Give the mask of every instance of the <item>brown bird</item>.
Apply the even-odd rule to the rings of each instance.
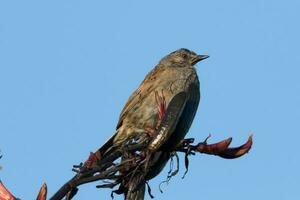
[[[180,49],[164,57],[146,77],[139,87],[129,98],[120,115],[115,134],[100,148],[94,153],[92,153],[85,163],[80,165],[74,166],[74,171],[79,172],[73,178],[62,186],[50,199],[55,200],[65,198],[70,199],[77,193],[79,185],[101,179],[112,179],[113,182],[96,186],[99,188],[112,188],[119,184],[119,189],[112,192],[119,194],[125,194],[125,200],[139,200],[144,199],[145,186],[147,181],[159,174],[175,151],[186,152],[185,163],[188,168],[188,161],[187,156],[196,152],[215,155],[228,159],[232,159],[240,157],[246,154],[250,149],[252,145],[252,134],[246,143],[238,147],[229,147],[232,137],[214,144],[207,144],[207,140],[210,136],[206,138],[204,142],[193,145],[193,139],[184,139],[191,125],[197,110],[200,99],[200,93],[199,82],[194,64],[209,57],[206,55],[199,55],[187,49]],[[177,172],[177,170],[168,175],[168,179]]]
[[[149,154],[146,170],[146,179],[150,179],[156,176],[163,168],[169,159],[170,154],[185,136],[191,125],[197,110],[200,98],[199,80],[194,65],[200,61],[210,57],[206,55],[198,55],[192,51],[182,48],[167,55],[156,65],[154,69],[149,72],[139,87],[129,98],[121,113],[116,129],[116,133],[99,149],[95,152],[94,156],[85,163],[87,167],[91,166],[116,149],[120,148],[125,143],[132,138],[140,138],[149,137],[150,141],[148,154]],[[133,197],[127,199],[135,199]]]
[[[172,119],[174,121],[173,126],[166,134],[161,134],[164,136],[168,135],[164,140],[164,145],[159,141],[153,141],[152,148],[156,149],[162,146],[173,148],[182,140],[188,131],[191,125],[199,103],[200,97],[199,80],[194,65],[200,61],[210,57],[206,55],[199,55],[187,49],[182,48],[167,55],[156,65],[154,69],[149,72],[139,87],[129,98],[120,115],[115,134],[95,153],[97,159],[101,159],[108,153],[112,151],[112,149],[117,148],[130,138],[137,137],[149,136],[153,138],[158,134],[157,131],[162,121],[165,117],[166,110],[168,109],[170,101],[176,97],[181,100],[181,107],[175,108],[177,113]]]

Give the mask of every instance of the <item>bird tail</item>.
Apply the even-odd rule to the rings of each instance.
[[[100,147],[96,152],[99,152],[101,156],[103,156],[114,146],[114,142],[115,138],[118,133],[118,129],[105,143],[105,144]]]
[[[141,189],[140,187],[137,191],[133,192],[132,191],[126,194],[125,196],[125,200],[144,200],[145,190],[145,183],[142,187],[141,185]]]
[[[145,186],[146,184],[142,182],[143,183],[139,183],[140,179],[140,178],[137,174],[135,177],[128,182],[128,190],[125,194],[125,200],[144,200],[145,192]],[[137,189],[137,184],[139,184],[138,188]]]
[[[101,160],[111,152],[114,146],[114,142],[115,138],[118,133],[118,129],[102,146],[93,153],[91,153],[88,159],[84,162],[84,166],[88,168],[92,168],[92,167],[97,165],[99,160]]]

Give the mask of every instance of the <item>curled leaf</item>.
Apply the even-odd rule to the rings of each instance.
[[[206,144],[206,142],[200,143],[197,146],[197,151],[201,153],[216,155],[218,155],[222,152],[226,150],[230,144],[232,140],[232,138],[228,138],[220,142],[212,144]]]
[[[229,147],[230,143],[232,142],[232,138],[229,138],[217,143],[211,144],[207,144],[206,141],[198,144],[196,147],[196,151],[206,154],[214,155],[227,159],[234,159],[240,157],[244,155],[251,149],[253,142],[252,138],[253,136],[254,135],[250,135],[246,143],[238,147]]]
[[[228,159],[232,159],[240,157],[246,154],[251,149],[253,142],[253,135],[250,135],[246,143],[238,147],[236,147],[228,148],[219,154],[220,157]]]

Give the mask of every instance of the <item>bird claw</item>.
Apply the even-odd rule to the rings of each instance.
[[[198,144],[199,145],[194,146],[194,150],[201,153],[207,154],[214,155],[227,159],[234,159],[242,156],[248,152],[251,148],[253,142],[252,139],[252,137],[254,136],[250,135],[246,143],[238,147],[229,147],[230,143],[232,142],[232,138],[229,138],[217,143],[213,144],[207,144],[207,140],[210,136],[203,142]]]

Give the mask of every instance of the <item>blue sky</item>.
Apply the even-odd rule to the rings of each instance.
[[[190,171],[184,180],[179,177],[174,177],[161,195],[158,189],[158,184],[166,178],[167,170],[154,180],[150,181],[155,199],[218,199],[222,198],[235,200],[269,199],[278,200],[299,198],[300,158],[298,154],[300,103],[300,55],[299,1],[265,1],[261,0],[245,1],[232,0],[226,1],[118,1],[36,1],[0,1],[0,147],[3,157],[0,162],[3,169],[0,173],[0,178],[15,195],[23,199],[33,199],[43,182],[47,182],[50,195],[73,175],[71,166],[85,160],[89,153],[101,145],[114,131],[121,110],[127,99],[147,73],[162,57],[170,52],[182,47],[188,48],[200,54],[209,54],[210,58],[198,64],[197,68],[201,84],[202,97],[197,115],[188,136],[202,141],[210,132],[213,136],[209,142],[214,142],[232,136],[234,146],[245,142],[250,132],[254,133],[254,147],[245,157],[235,160],[226,160],[212,156],[200,155],[191,158]],[[94,183],[80,188],[80,192],[75,199],[109,199],[110,190],[97,190]],[[184,173],[183,161],[180,173]]]

